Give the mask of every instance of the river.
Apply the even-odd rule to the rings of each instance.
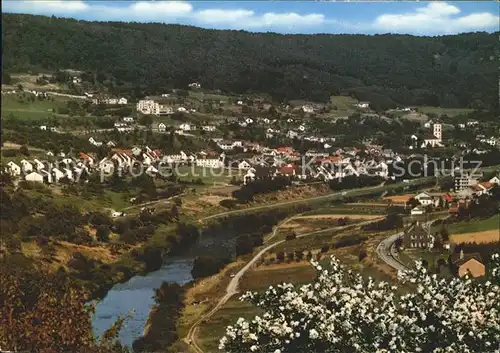
[[[119,339],[122,344],[131,347],[134,340],[141,337],[151,309],[155,303],[153,298],[155,289],[160,287],[163,282],[175,282],[180,284],[184,284],[192,280],[191,271],[193,262],[192,258],[169,261],[160,269],[150,273],[145,276],[135,276],[125,283],[115,285],[107,294],[96,306],[94,315],[92,319],[93,330],[96,337],[100,337],[116,320],[120,315],[125,316],[131,312],[132,317],[127,320],[119,335]]]

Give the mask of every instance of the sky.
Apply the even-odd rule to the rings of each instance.
[[[484,31],[492,32],[499,30],[499,6],[496,1],[468,2],[463,1],[451,2],[438,1],[432,2],[371,2],[253,1],[123,1],[46,0],[27,1],[17,0],[2,0],[2,12],[34,14],[98,21],[153,22],[190,25],[206,28],[243,30],[255,32],[300,33],[349,33],[372,34],[395,33],[432,36],[467,32]]]

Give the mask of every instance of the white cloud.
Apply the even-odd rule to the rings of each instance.
[[[250,29],[278,27],[287,28],[321,25],[325,20],[324,15],[320,14],[272,13],[258,14],[251,10],[243,9],[217,9],[217,8],[194,11],[192,6],[189,2],[181,1],[159,1],[155,2],[141,1],[135,2],[125,6],[119,6],[107,3],[62,0],[42,1],[3,1],[3,11],[8,12],[38,14],[43,15],[56,15],[60,16],[80,14],[99,20],[114,20],[148,22],[147,21],[171,22],[175,20],[185,20],[191,24],[198,25],[224,26],[237,29]]]
[[[8,1],[2,0],[3,12],[26,13],[41,15],[54,15],[64,17],[76,17],[80,19],[149,22],[179,23],[218,28],[257,30],[276,29],[288,29],[287,30],[320,28],[324,32],[328,32],[329,26],[332,32],[343,30],[350,33],[385,33],[442,34],[484,30],[498,30],[499,16],[492,13],[485,12],[462,15],[459,7],[445,2],[432,2],[417,8],[411,12],[401,13],[388,13],[377,16],[373,21],[357,22],[342,19],[328,18],[323,14],[317,13],[302,14],[293,12],[279,12],[258,13],[249,9],[231,9],[209,8],[196,11],[188,1],[158,1],[152,2],[143,0],[128,3],[73,0],[60,0]]]
[[[397,32],[418,33],[422,34],[426,33],[441,34],[484,30],[498,27],[499,21],[499,17],[489,13],[475,13],[464,16],[458,16],[462,12],[458,7],[442,2],[432,2],[423,7],[417,9],[413,12],[400,14],[384,14],[377,17],[371,26],[377,30],[384,30],[388,32]]]
[[[2,1],[2,11],[18,13],[27,13],[41,15],[61,15],[74,14],[79,12],[86,11],[91,7],[82,1],[77,0],[73,1],[58,0],[46,1],[40,0],[38,1]]]
[[[242,22],[240,21],[246,21],[256,15],[254,12],[249,10],[233,10],[211,9],[207,9],[199,11],[194,15],[194,19],[204,24],[219,25],[223,24],[227,25],[228,24],[232,25],[237,24]]]
[[[253,11],[241,9],[235,10],[211,9],[202,10],[194,14],[193,18],[201,24],[223,25],[240,28],[245,28],[249,29],[279,27],[283,28],[294,27],[314,26],[321,25],[324,21],[324,15],[320,14],[309,14],[303,15],[295,13],[271,13],[257,14]]]

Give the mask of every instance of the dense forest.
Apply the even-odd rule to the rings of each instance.
[[[154,93],[175,87],[185,87],[189,82],[198,81],[203,87],[235,93],[263,92],[279,100],[302,98],[325,102],[331,94],[347,94],[389,107],[397,104],[484,108],[491,109],[498,106],[498,33],[473,33],[436,37],[418,37],[406,35],[288,35],[212,30],[176,25],[111,22],[90,22],[42,16],[2,14],[3,74],[32,70],[76,69],[84,71],[95,81],[107,84],[116,91],[132,89],[137,92]]]

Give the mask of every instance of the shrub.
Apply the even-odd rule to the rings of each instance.
[[[210,276],[219,272],[223,268],[226,263],[223,259],[205,256],[201,256],[203,257],[198,257],[194,259],[193,267],[191,272],[192,276],[196,279]]]
[[[361,249],[358,256],[359,261],[361,261],[365,258],[366,258],[367,255],[366,250],[362,249]]]
[[[297,236],[295,232],[288,232],[285,237],[285,238],[287,241],[292,240],[297,238]]]

